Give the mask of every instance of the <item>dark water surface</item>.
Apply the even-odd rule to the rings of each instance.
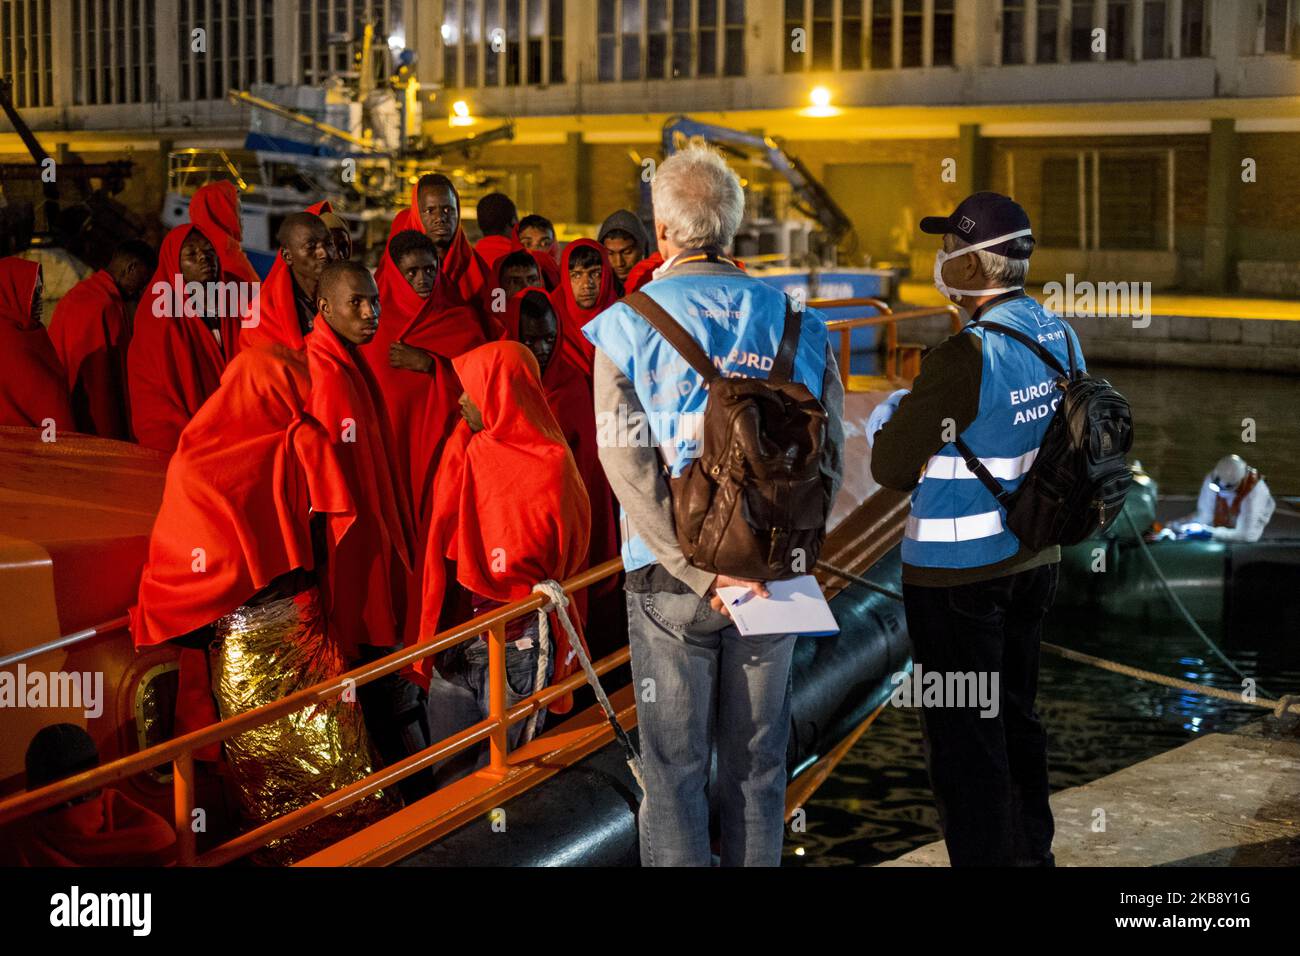
[[[1263,473],[1274,495],[1300,496],[1300,377],[1272,373],[1168,368],[1153,369],[1096,364],[1089,367],[1092,374],[1108,379],[1129,401],[1134,411],[1135,441],[1134,454],[1158,483],[1163,493],[1196,495],[1204,476],[1223,455],[1237,453]],[[1255,442],[1243,442],[1243,420],[1255,421]]]
[[[1137,439],[1135,453],[1166,494],[1195,494],[1206,471],[1222,455],[1235,451],[1263,470],[1276,495],[1300,495],[1300,379],[1263,374],[1175,369],[1150,370],[1095,366],[1092,372],[1106,377],[1130,399],[1135,411]],[[1043,654],[1038,707],[1049,735],[1049,773],[1053,791],[1083,784],[1173,748],[1203,733],[1232,730],[1261,717],[1266,711],[1230,705]],[[941,837],[924,763],[918,710],[888,707],[806,806],[806,833],[787,833],[785,865],[856,866],[877,864]],[[1092,620],[1064,611],[1048,620],[1044,640],[1184,679],[1240,690],[1240,679],[1210,655],[1203,643],[1181,624],[1135,627],[1131,622]],[[1262,697],[1300,690],[1300,639],[1294,634],[1267,636],[1234,635],[1229,650],[1240,670],[1259,681]],[[1241,444],[1241,420],[1247,416],[1257,421],[1257,443]],[[1224,635],[1206,627],[1216,641]]]

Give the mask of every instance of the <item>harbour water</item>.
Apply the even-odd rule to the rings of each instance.
[[[1109,378],[1133,403],[1136,426],[1135,454],[1167,494],[1194,495],[1205,473],[1221,455],[1235,451],[1262,469],[1277,496],[1300,493],[1300,378],[1218,371],[1094,367],[1093,373]],[[1178,746],[1202,733],[1230,731],[1267,713],[1162,687],[1043,654],[1038,708],[1049,735],[1049,774],[1053,791],[1078,786]],[[806,806],[806,832],[787,833],[785,865],[858,866],[880,863],[942,837],[924,765],[919,711],[888,706]],[[1210,655],[1203,643],[1181,623],[1136,629],[1128,622],[1081,619],[1077,612],[1049,618],[1044,639],[1096,655],[1193,681],[1237,690],[1241,681]],[[1300,690],[1300,645],[1293,634],[1234,635],[1229,650],[1240,670],[1257,680],[1264,696]],[[1242,445],[1242,419],[1255,419],[1257,442]],[[1219,629],[1207,628],[1212,638],[1222,639]]]

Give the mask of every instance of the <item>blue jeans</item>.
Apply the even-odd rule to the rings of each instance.
[[[786,757],[791,705],[790,677],[794,635],[742,637],[729,620],[698,595],[653,591],[627,593],[630,651],[638,713],[638,733],[647,792],[638,814],[642,865],[653,866],[709,866],[712,861],[709,827],[710,797],[717,803],[721,828],[721,863],[725,866],[778,866],[781,855],[787,775]],[[709,792],[710,763],[716,746],[717,776],[714,793]]]
[[[488,649],[486,641],[481,637],[463,646],[465,650],[444,674],[435,673],[431,676],[427,703],[430,743],[443,740],[485,719],[489,710]],[[534,692],[538,665],[538,626],[534,615],[522,637],[506,645],[506,704],[508,709]],[[485,744],[442,761],[434,767],[435,785],[440,788],[467,775],[488,762],[488,748]],[[509,749],[513,750],[527,741],[523,737],[530,721],[525,720],[511,726],[508,732]],[[554,643],[551,643],[546,683],[554,672]],[[537,717],[534,735],[541,732],[546,714],[543,710]]]

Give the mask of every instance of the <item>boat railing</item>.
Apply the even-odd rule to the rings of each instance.
[[[407,648],[276,701],[35,790],[16,794],[0,801],[0,826],[52,807],[59,806],[98,789],[172,763],[173,821],[177,836],[177,862],[181,865],[222,865],[242,857],[486,740],[490,763],[478,773],[501,779],[511,772],[507,730],[557,699],[578,690],[587,680],[581,671],[545,687],[507,708],[506,677],[506,629],[510,623],[540,610],[550,602],[539,592],[439,633],[430,641]],[[341,699],[356,701],[356,689],[479,636],[485,636],[489,654],[489,705],[487,718],[398,762],[391,764],[348,786],[236,836],[198,855],[195,826],[195,752],[265,725],[312,705]],[[561,583],[568,596],[618,575],[623,566],[617,557]],[[625,646],[593,663],[596,673],[602,675],[630,661],[629,649]]]
[[[213,147],[193,147],[174,150],[168,154],[168,188],[170,192],[189,197],[200,187],[210,182],[222,179],[230,179],[242,194],[250,190],[250,186],[238,167],[224,149]]]
[[[842,381],[849,383],[852,350],[851,331],[858,328],[883,326],[883,376],[895,382],[913,378],[916,373],[915,363],[899,360],[905,353],[908,357],[917,350],[899,343],[897,327],[902,322],[948,315],[950,320],[950,330],[955,333],[961,330],[963,323],[960,310],[953,304],[894,312],[885,301],[875,298],[862,297],[839,299],[813,299],[806,306],[820,310],[859,309],[874,309],[876,314],[836,319],[827,322],[828,331],[839,334],[839,365]]]

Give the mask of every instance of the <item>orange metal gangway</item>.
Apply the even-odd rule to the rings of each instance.
[[[32,791],[15,794],[0,801],[0,826],[168,763],[172,764],[173,820],[178,836],[178,862],[182,865],[221,865],[235,860],[485,740],[489,747],[489,765],[475,776],[504,779],[518,766],[511,763],[507,740],[507,729],[556,699],[581,688],[587,680],[581,671],[541,689],[510,708],[506,708],[505,635],[508,623],[537,612],[549,602],[539,593],[442,632],[426,644],[410,647],[275,702]],[[314,704],[334,699],[357,688],[483,634],[489,647],[489,712],[486,719],[405,759],[385,767],[348,786],[198,854],[192,820],[195,809],[195,752]],[[886,328],[884,347],[890,378],[897,378],[897,322],[951,313],[955,329],[960,327],[959,311],[953,306],[893,313],[885,302],[875,299],[811,300],[808,305],[818,309],[868,307],[881,314],[827,322],[829,331],[841,334],[840,368],[847,382],[850,351],[848,332],[854,328],[882,325]],[[617,575],[623,568],[617,557],[561,583],[567,596]],[[883,543],[900,535],[905,510],[891,503],[871,533]],[[626,646],[593,663],[601,676],[629,662],[630,652]],[[602,718],[580,743],[583,754],[613,738]],[[125,617],[62,639],[62,643],[126,629]],[[842,745],[820,771],[820,781],[844,750]],[[541,780],[560,769],[552,765],[532,777]],[[866,545],[873,562],[883,551]],[[621,709],[634,721],[630,700]]]
[[[827,321],[827,329],[833,333],[840,333],[838,356],[841,378],[848,386],[852,351],[850,331],[857,328],[884,326],[884,336],[880,349],[884,353],[883,376],[893,382],[908,380],[915,377],[917,366],[916,362],[899,363],[900,355],[914,355],[919,360],[916,347],[901,346],[898,340],[897,325],[904,321],[948,315],[950,319],[950,332],[959,332],[963,324],[960,310],[953,304],[894,312],[887,302],[876,298],[863,297],[844,299],[815,299],[808,302],[808,307],[817,309],[866,308],[874,309],[877,314],[873,315]]]

